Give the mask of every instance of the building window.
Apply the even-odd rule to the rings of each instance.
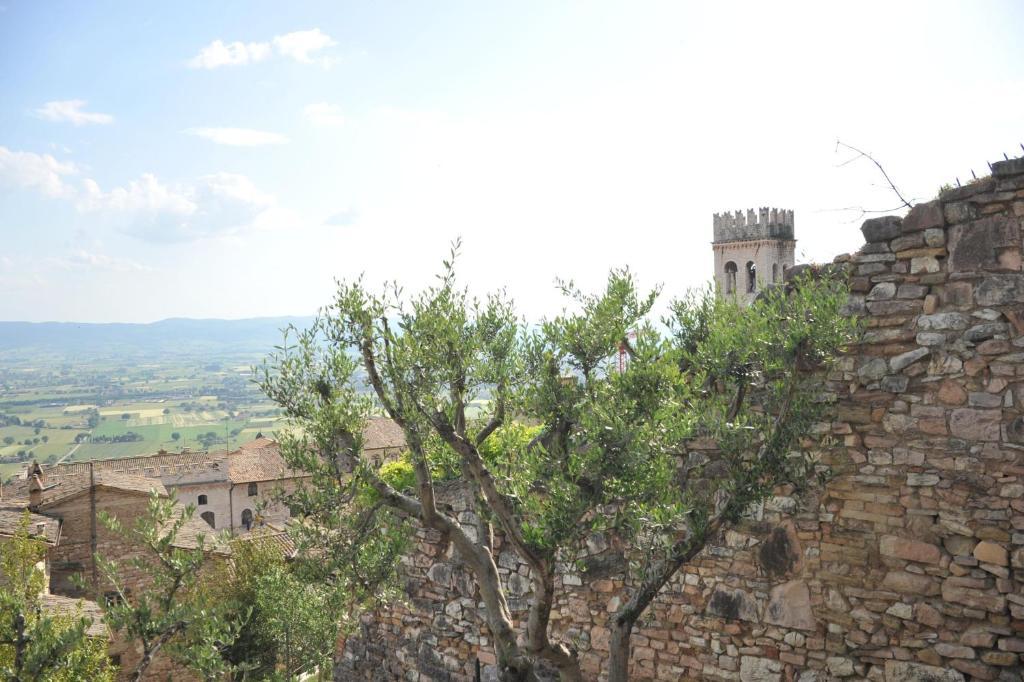
[[[207,495],[199,495],[198,498],[198,505],[204,505],[208,504],[208,500]]]
[[[242,511],[241,520],[242,524],[246,530],[250,530],[253,524],[253,514],[250,509],[246,509]]]
[[[756,291],[756,265],[751,261],[746,264],[747,288],[747,292],[752,293]]]
[[[777,263],[772,265],[772,282],[779,282],[779,267]]]
[[[104,601],[107,607],[115,606],[120,604],[124,601],[120,592],[116,591],[108,591],[103,594]]]
[[[737,266],[734,262],[730,261],[725,264],[725,294],[733,294],[736,290]]]
[[[200,517],[202,519],[212,528],[216,529],[215,522],[215,516],[214,512],[210,511],[206,511],[201,514]]]
[[[258,488],[257,483],[248,483],[248,496],[252,497],[258,495]]]

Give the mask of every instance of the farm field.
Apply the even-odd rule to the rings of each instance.
[[[278,425],[277,409],[251,381],[250,367],[263,357],[255,354],[224,355],[189,358],[175,357],[164,362],[150,361],[131,365],[99,357],[88,362],[62,363],[49,357],[33,362],[31,357],[5,363],[0,356],[0,482],[23,470],[32,460],[49,463],[153,454],[160,451],[233,449],[262,433],[270,436]]]

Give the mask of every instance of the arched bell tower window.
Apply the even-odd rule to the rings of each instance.
[[[737,271],[738,269],[736,263],[730,261],[725,264],[725,294],[733,294],[736,290]]]
[[[748,261],[746,265],[747,287],[747,292],[752,293],[756,291],[756,266],[752,261]]]

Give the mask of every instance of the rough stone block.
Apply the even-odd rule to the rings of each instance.
[[[811,607],[809,590],[805,582],[801,580],[795,580],[777,586],[772,589],[768,605],[765,612],[764,620],[769,623],[789,628],[814,631],[817,627]]]
[[[889,360],[889,364],[893,372],[898,372],[912,364],[928,356],[931,352],[929,348],[918,348],[893,357]]]
[[[996,441],[1000,440],[1001,410],[976,409],[968,408],[960,408],[951,411],[949,421],[950,431],[953,436],[969,440]]]
[[[883,282],[874,286],[871,291],[867,294],[866,299],[868,301],[876,301],[892,299],[896,296],[897,290],[896,284],[892,282]]]
[[[730,589],[720,585],[716,588],[708,602],[705,612],[706,614],[716,616],[730,620],[742,620],[750,622],[759,622],[756,600],[748,593],[740,589]]]
[[[937,595],[940,591],[939,586],[934,579],[927,576],[901,571],[889,571],[882,582],[882,588],[902,594]]]
[[[935,200],[930,202],[920,203],[914,206],[903,220],[902,227],[902,232],[914,232],[943,227],[944,221],[942,202],[938,200]]]
[[[1007,216],[990,216],[949,228],[948,242],[950,272],[965,272],[1003,268],[999,260],[1000,253],[1005,249],[1020,248],[1019,219]]]
[[[960,330],[966,329],[970,323],[970,319],[966,316],[960,313],[954,312],[948,312],[944,313],[938,313],[931,315],[921,315],[917,321],[918,328],[923,331]]]
[[[978,543],[974,548],[972,555],[980,562],[1002,566],[1009,566],[1009,555],[1006,549],[1000,545],[994,542],[986,540]]]
[[[886,216],[882,217],[867,219],[862,225],[861,230],[866,241],[870,243],[890,240],[900,236],[901,232],[902,219],[895,216]]]
[[[939,563],[942,551],[935,545],[919,541],[890,535],[886,535],[881,538],[879,545],[879,550],[881,554],[910,561],[935,564]]]
[[[885,682],[921,682],[925,680],[932,682],[964,682],[964,675],[957,671],[906,661],[889,660],[885,662]]]
[[[752,682],[780,682],[782,678],[782,664],[777,660],[747,656],[741,657],[740,674],[740,679]]]

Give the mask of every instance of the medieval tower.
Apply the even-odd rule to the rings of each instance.
[[[741,211],[713,215],[715,281],[720,293],[738,298],[743,303],[750,303],[764,286],[781,281],[786,270],[793,265],[795,256],[794,213],[790,210],[763,207],[757,210],[748,209],[745,214]]]

